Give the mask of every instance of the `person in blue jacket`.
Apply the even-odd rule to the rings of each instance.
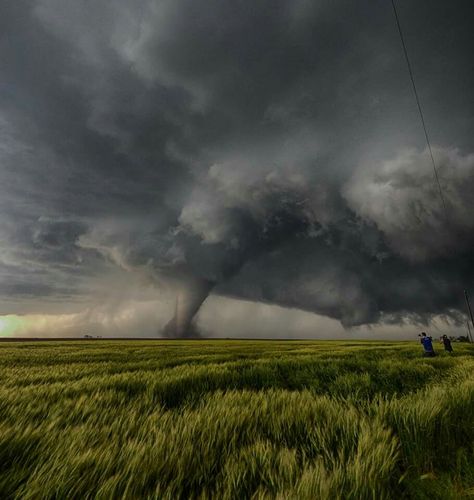
[[[424,352],[424,356],[427,357],[434,357],[435,353],[432,342],[432,338],[431,336],[427,336],[425,332],[422,332],[420,336],[420,341],[423,346]]]

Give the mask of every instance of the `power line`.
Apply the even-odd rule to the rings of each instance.
[[[414,76],[402,30],[395,3],[395,0],[391,0],[396,22],[402,45],[407,65],[408,70],[414,93],[426,140],[437,185],[439,193],[443,206],[446,224],[449,226],[449,220],[446,202],[440,182],[436,165],[434,158],[428,133],[420,101],[415,82]],[[464,290],[465,298],[469,315],[474,326],[474,319],[470,304],[467,290]],[[469,322],[467,323],[470,335]]]
[[[420,101],[415,82],[414,76],[408,54],[400,22],[395,3],[395,0],[391,0],[392,5],[404,53],[416,101],[429,152],[436,182],[443,207],[446,220],[448,224],[448,212],[446,202],[443,193],[438,174],[438,172],[434,158],[428,133]]]

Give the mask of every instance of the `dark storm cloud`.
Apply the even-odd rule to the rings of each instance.
[[[461,306],[459,290],[472,285],[474,267],[469,256],[474,232],[470,217],[474,179],[471,38],[472,20],[468,1],[451,5],[441,2],[400,3],[400,13],[433,140],[449,210],[449,224],[441,210],[389,2],[232,2],[212,0],[119,1],[24,0],[1,6],[0,79],[1,230],[0,267],[4,295],[23,289],[14,284],[31,281],[31,295],[53,295],[65,286],[78,301],[87,295],[86,276],[98,277],[111,261],[126,270],[146,275],[149,281],[204,291],[188,295],[197,303],[186,307],[193,312],[210,291],[324,313],[350,326],[384,320],[398,321],[409,315],[454,314]]]

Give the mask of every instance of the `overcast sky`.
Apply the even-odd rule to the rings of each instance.
[[[189,318],[205,300],[197,321],[207,334],[254,336],[321,336],[381,332],[404,336],[407,327],[448,317],[451,324],[465,325],[463,288],[474,290],[474,122],[473,1],[397,0],[398,7],[447,206],[447,215],[443,212],[390,1],[296,0],[290,1],[160,0],[2,0],[0,10],[0,315],[20,315],[29,321],[20,334],[90,333],[144,335],[158,333],[175,312],[177,294]],[[0,332],[12,334],[14,321],[0,318]]]

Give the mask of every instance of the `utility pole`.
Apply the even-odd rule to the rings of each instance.
[[[474,327],[474,319],[472,311],[470,304],[469,295],[467,289],[465,289],[464,292],[466,303],[468,311],[471,321]],[[472,338],[471,341],[472,343]]]
[[[471,343],[473,342],[472,339],[471,331],[469,321],[466,321],[468,333],[468,337]]]

